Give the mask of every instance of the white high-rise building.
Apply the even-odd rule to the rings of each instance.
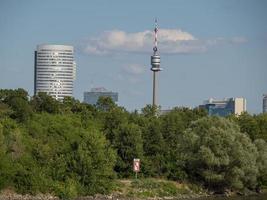
[[[74,49],[72,46],[62,45],[38,45],[35,54],[35,65],[34,70],[35,68],[34,77],[35,75],[34,82],[34,94],[37,94],[39,92],[44,92],[58,100],[62,100],[64,97],[73,95],[73,84],[75,79],[76,73],[76,65],[74,59]]]

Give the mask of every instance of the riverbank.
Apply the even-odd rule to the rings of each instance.
[[[114,187],[112,193],[107,195],[99,194],[93,196],[75,197],[61,197],[61,199],[89,200],[142,200],[146,199],[153,200],[163,200],[196,199],[213,199],[218,198],[222,199],[231,197],[235,196],[236,198],[247,196],[245,195],[237,195],[237,193],[228,193],[223,195],[219,195],[211,193],[197,185],[189,183],[179,183],[174,181],[170,181],[162,179],[146,179],[130,180],[132,179],[117,180]],[[27,194],[23,195],[15,193],[12,189],[5,189],[0,194],[0,200],[60,200],[60,198],[54,195],[50,194],[41,194],[31,195]],[[254,195],[259,196],[259,194],[253,193],[247,193],[247,195]],[[266,188],[263,192],[266,193]]]
[[[151,179],[125,180],[119,180],[115,189],[113,193],[116,196],[120,197],[124,197],[136,199],[171,199],[175,198],[176,199],[195,198],[204,196],[208,196],[208,193],[202,188],[196,185],[187,183],[179,183],[174,181],[170,181],[162,179],[155,179],[149,178]]]
[[[113,200],[111,199],[121,200],[128,199],[126,200],[135,199],[147,199],[160,200],[167,199],[165,200],[176,199],[189,199],[209,196],[207,192],[198,186],[192,184],[178,183],[173,181],[169,181],[161,179],[144,179],[132,180],[126,179],[124,180],[117,180],[112,193],[107,195],[98,194],[94,196],[78,197],[60,197],[63,198],[67,198],[79,200]],[[6,190],[3,190],[0,195],[0,200],[58,200],[61,199],[51,194],[47,194],[27,195],[22,195],[16,193],[10,189]]]

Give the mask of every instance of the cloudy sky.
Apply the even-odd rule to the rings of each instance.
[[[243,97],[247,99],[247,108],[250,113],[259,113],[262,109],[262,94],[267,92],[267,0],[198,0],[166,0],[162,1],[126,0],[78,0],[74,1],[62,0],[0,0],[0,88],[24,88],[33,94],[34,72],[33,74],[34,52],[37,44],[66,44],[75,46],[75,57],[77,64],[77,75],[74,93],[75,97],[82,100],[84,91],[88,91],[93,87],[104,87],[110,90],[119,92],[119,105],[123,106],[130,110],[139,109],[152,102],[152,74],[150,70],[150,57],[153,45],[153,29],[155,16],[158,20],[159,26],[159,48],[161,56],[161,67],[165,70],[159,73],[159,102],[163,109],[179,106],[195,107],[208,98]]]

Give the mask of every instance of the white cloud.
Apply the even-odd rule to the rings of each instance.
[[[144,65],[136,64],[130,64],[122,66],[120,71],[119,72],[114,78],[116,81],[126,81],[132,84],[136,84],[141,82],[142,80],[142,73],[143,75],[146,71],[146,67]]]
[[[154,35],[153,31],[147,30],[142,32],[128,33],[124,31],[120,30],[113,30],[111,31],[107,31],[94,38],[90,37],[84,42],[82,47],[83,51],[87,54],[102,55],[113,53],[148,53],[152,52],[153,44],[153,39]],[[159,48],[160,52],[165,53],[171,54],[188,53],[205,52],[208,47],[222,44],[229,43],[233,44],[246,42],[246,39],[242,37],[236,37],[231,39],[217,38],[215,39],[201,40],[189,33],[178,29],[160,29],[158,33],[159,44]]]
[[[118,52],[152,52],[153,44],[153,40],[154,34],[152,31],[146,30],[142,32],[130,33],[125,32],[120,30],[115,30],[111,31],[107,31],[95,38],[90,38],[86,41],[84,43],[83,47],[83,51],[88,54],[95,54],[97,55],[102,54],[106,54]],[[189,42],[192,41],[196,41],[195,37],[188,33],[178,29],[161,29],[158,34],[159,40],[159,45],[160,49],[166,53],[182,53],[194,50],[196,47]]]
[[[144,66],[137,64],[132,64],[122,67],[123,72],[126,72],[127,74],[134,75],[139,75],[144,73],[145,71],[145,66]]]
[[[244,37],[240,36],[241,37],[234,37],[231,39],[231,43],[236,44],[246,43],[247,41],[248,40]]]

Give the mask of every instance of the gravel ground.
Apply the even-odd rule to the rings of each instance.
[[[61,200],[57,197],[55,197],[50,195],[46,195],[40,194],[35,196],[29,195],[11,194],[0,194],[0,200]],[[95,195],[97,196],[93,196],[79,197],[74,200],[138,200],[138,198],[131,198],[105,195]],[[201,196],[193,195],[180,195],[182,196],[172,197],[166,197],[156,198],[158,197],[152,198],[148,198],[145,200],[168,200],[187,199],[193,199],[198,198]]]

